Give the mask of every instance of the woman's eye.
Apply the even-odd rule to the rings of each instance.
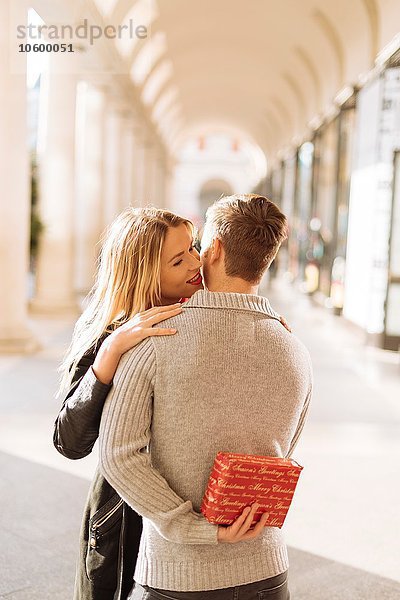
[[[173,266],[177,266],[182,263],[182,260],[181,260],[177,261],[177,262],[173,264]],[[195,249],[195,245],[194,244],[189,248],[189,252],[191,252]]]

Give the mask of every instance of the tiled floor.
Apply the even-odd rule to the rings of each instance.
[[[400,492],[400,355],[366,347],[362,338],[340,318],[310,304],[307,298],[281,282],[265,290],[275,309],[285,315],[293,330],[310,349],[314,365],[315,387],[311,410],[302,438],[295,452],[295,458],[305,467],[285,528],[291,563],[290,580],[292,600],[400,600],[400,517],[398,511]],[[72,318],[50,319],[35,317],[31,324],[42,341],[42,350],[34,355],[0,357],[0,564],[0,598],[15,600],[71,600],[78,533],[83,505],[96,461],[96,448],[91,456],[80,461],[69,461],[56,453],[52,445],[52,427],[60,401],[53,398],[57,382],[56,367],[71,333]]]

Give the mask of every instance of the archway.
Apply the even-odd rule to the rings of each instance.
[[[202,217],[204,217],[208,207],[212,204],[219,198],[224,195],[231,195],[233,191],[230,185],[226,180],[220,179],[210,179],[204,183],[201,187],[199,195],[199,205]]]

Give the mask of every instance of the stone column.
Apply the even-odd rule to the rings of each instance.
[[[122,169],[122,207],[138,205],[137,193],[138,176],[135,164],[139,150],[136,138],[136,121],[134,116],[129,112],[125,112],[123,120],[122,143],[122,156],[123,160]]]
[[[16,73],[10,61],[10,49],[16,57],[18,50],[10,45],[11,27],[9,21],[10,2],[0,2],[0,177],[2,192],[2,198],[0,204],[0,352],[29,352],[39,347],[27,325],[27,303],[28,289],[30,200],[29,179],[29,160],[27,146],[27,122],[26,55],[20,55],[20,59],[24,61]],[[21,14],[17,16],[21,24],[26,23],[26,13],[22,6]],[[18,6],[14,6],[13,11],[19,10]]]
[[[39,207],[39,215],[45,228],[40,240],[36,272],[36,289],[32,307],[35,311],[43,312],[78,311],[74,288],[74,223],[73,218],[75,191],[75,137],[77,82],[78,82],[76,53],[72,54],[50,54],[49,59],[49,68],[42,80],[42,95],[40,122],[38,137]]]
[[[104,225],[103,205],[104,171],[104,97],[101,90],[92,85],[85,82],[80,82],[78,90],[77,154],[76,161],[77,191],[76,195],[74,224],[76,257],[75,266],[75,288],[81,297],[86,295],[93,285],[100,240]]]
[[[162,207],[162,203],[160,201],[159,171],[159,149],[156,141],[153,138],[151,146],[149,150],[149,159],[150,161],[148,175],[149,179],[148,184],[149,196],[151,199],[151,203],[158,207]]]
[[[133,123],[134,143],[134,151],[132,168],[135,188],[134,191],[135,205],[140,206],[147,204],[146,199],[146,159],[147,161],[146,152],[146,133],[142,124],[135,118]]]
[[[161,147],[159,147],[156,153],[155,160],[155,171],[154,175],[155,179],[154,192],[157,199],[157,206],[162,208],[166,208],[166,166],[165,155]]]
[[[169,156],[165,156],[164,185],[164,207],[170,210],[175,211],[175,180],[176,162]]]
[[[144,158],[143,173],[143,189],[144,205],[158,205],[157,198],[154,197],[155,191],[155,144],[153,138],[148,134],[144,136],[143,145]]]
[[[122,119],[120,111],[113,105],[111,100],[108,100],[106,108],[105,123],[105,143],[104,166],[104,217],[105,225],[109,225],[119,213],[122,208],[122,163],[123,159],[122,154]]]

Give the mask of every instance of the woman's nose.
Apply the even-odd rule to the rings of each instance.
[[[200,255],[197,250],[198,249],[194,249],[192,256],[194,259],[195,268],[199,268],[202,266],[202,262],[200,256]]]

